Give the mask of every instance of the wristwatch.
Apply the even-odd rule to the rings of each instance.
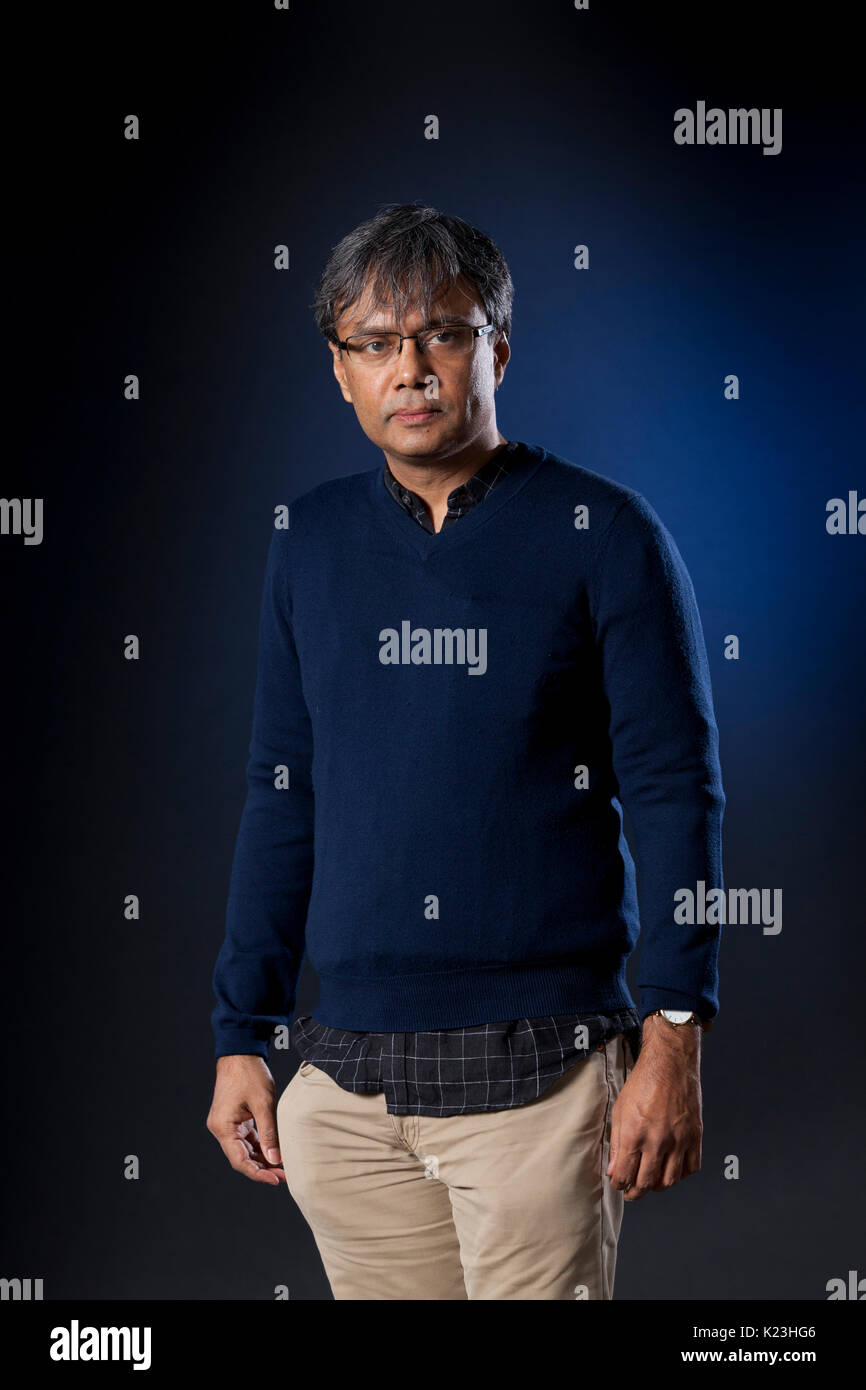
[[[672,1026],[676,1028],[691,1023],[699,1027],[705,1032],[712,1027],[712,1022],[702,1020],[698,1014],[694,1011],[673,1010],[662,1008],[652,1011],[648,1016],[660,1015]]]

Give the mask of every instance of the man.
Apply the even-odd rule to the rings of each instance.
[[[682,923],[675,894],[702,883],[721,887],[722,788],[705,645],[690,579],[672,538],[640,493],[538,447],[502,436],[493,399],[508,364],[513,285],[502,254],[478,228],[420,204],[389,206],[338,243],[324,270],[315,307],[340,389],[385,463],[317,486],[291,504],[289,528],[273,530],[266,569],[247,795],[232,868],[225,939],[214,970],[217,1079],[207,1126],[238,1173],[289,1190],[311,1226],[335,1299],[611,1299],[623,1203],[669,1187],[701,1167],[701,1033],[717,1012],[718,925]],[[277,1103],[267,1059],[271,1034],[289,1023],[305,949],[321,980],[316,1016],[294,1019],[290,1039],[304,1060]],[[622,830],[622,805],[632,815],[641,885],[640,1015],[628,991],[624,965],[639,936],[635,866]]]

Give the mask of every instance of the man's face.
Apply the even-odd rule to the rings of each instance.
[[[502,379],[510,351],[506,337],[493,333],[475,341],[472,352],[454,359],[434,361],[419,350],[415,339],[403,341],[402,351],[383,364],[358,363],[331,343],[334,372],[345,399],[353,404],[360,426],[369,439],[394,459],[409,461],[446,458],[495,430],[494,389]],[[475,286],[462,278],[432,305],[430,321],[425,321],[423,311],[410,306],[401,329],[395,321],[392,308],[376,307],[371,301],[368,283],[359,301],[342,314],[336,326],[341,341],[354,333],[391,330],[411,334],[451,322],[480,326],[488,321]],[[399,412],[430,412],[413,417]]]

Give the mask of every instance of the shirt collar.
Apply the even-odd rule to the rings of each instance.
[[[512,471],[514,451],[518,441],[510,441],[490,458],[473,476],[453,490],[448,496],[446,517],[443,521],[443,528],[464,514],[483,500],[496,485]],[[418,494],[400,484],[391,471],[386,460],[384,464],[384,481],[395,500],[427,530],[432,532],[433,528],[425,502]]]

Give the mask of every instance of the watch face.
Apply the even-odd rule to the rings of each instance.
[[[674,1024],[684,1024],[692,1017],[693,1011],[686,1011],[662,1009],[660,1012],[668,1021]]]

